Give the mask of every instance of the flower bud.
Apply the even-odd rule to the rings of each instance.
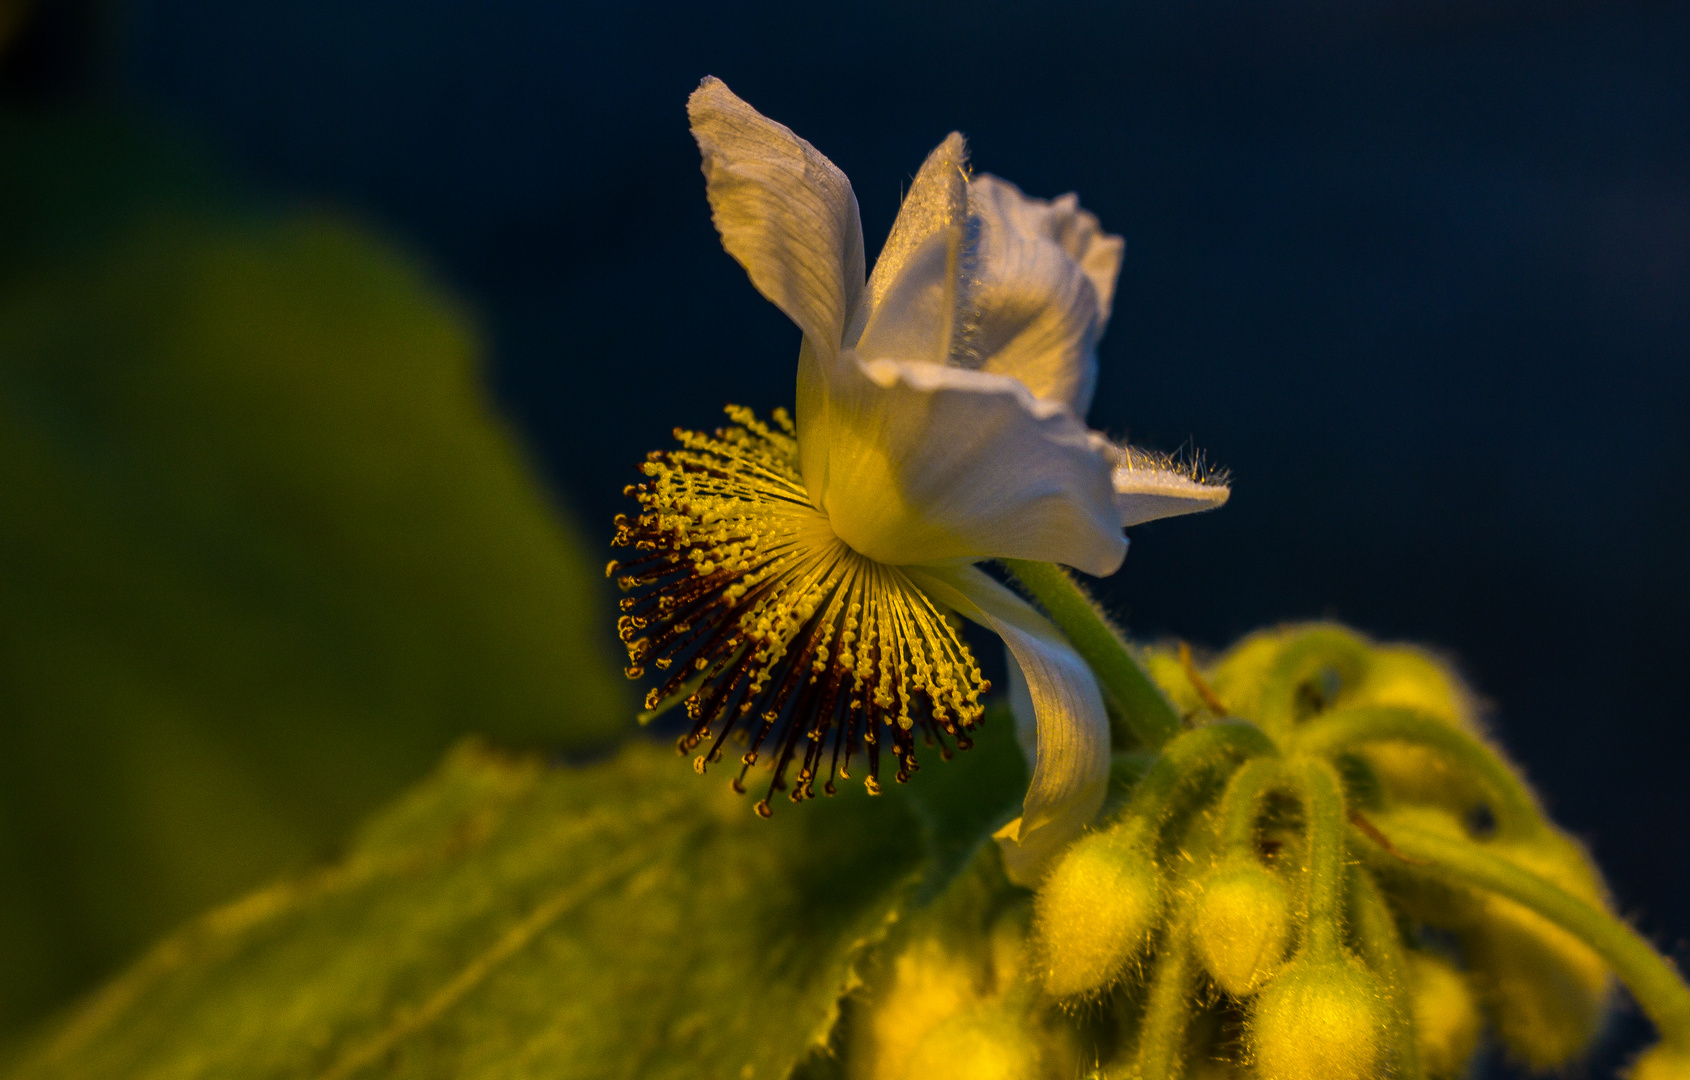
[[[1042,959],[1045,989],[1054,996],[1071,996],[1100,991],[1118,979],[1128,965],[1145,948],[1161,914],[1160,874],[1136,829],[1118,828],[1083,836],[1062,857],[1039,888],[1034,905],[1034,929]]]
[[[1385,706],[1411,709],[1473,734],[1479,734],[1471,695],[1450,670],[1432,655],[1411,647],[1382,647],[1374,651],[1370,668],[1348,703],[1355,706]],[[1465,809],[1483,800],[1485,790],[1466,772],[1451,767],[1448,758],[1435,748],[1387,741],[1368,745],[1360,754],[1393,800]]]
[[[1482,1019],[1474,993],[1461,973],[1446,960],[1428,953],[1410,952],[1407,956],[1407,982],[1422,1071],[1433,1080],[1453,1080],[1466,1074],[1469,1061],[1476,1049],[1482,1026]]]
[[[1474,731],[1476,709],[1471,693],[1445,663],[1423,650],[1409,646],[1383,646],[1373,651],[1368,669],[1349,702],[1357,706],[1392,706],[1413,709],[1465,730]]]
[[[1514,901],[1486,893],[1478,920],[1466,938],[1468,959],[1490,1006],[1497,1033],[1511,1054],[1534,1071],[1548,1071],[1575,1060],[1590,1048],[1605,1021],[1611,986],[1610,972],[1603,960],[1577,937]],[[1602,885],[1584,853],[1573,842],[1557,837],[1545,844],[1498,846],[1497,853],[1599,909],[1606,906]]]
[[[1234,644],[1206,674],[1210,687],[1235,715],[1253,717],[1260,713],[1263,684],[1291,632],[1283,627],[1255,632]]]
[[[1391,1015],[1383,986],[1360,962],[1345,953],[1329,959],[1299,958],[1255,997],[1248,1025],[1249,1044],[1260,1080],[1373,1080],[1384,1073]]]
[[[976,957],[956,952],[934,938],[919,937],[900,952],[882,975],[871,982],[867,993],[858,996],[861,1009],[847,1029],[851,1040],[846,1056],[852,1080],[897,1080],[905,1074],[907,1063],[931,1033],[983,1002],[982,985],[990,980]]]
[[[1291,899],[1283,881],[1247,852],[1237,852],[1224,860],[1201,881],[1193,912],[1192,934],[1198,957],[1215,982],[1225,992],[1239,998],[1256,992],[1281,966],[1292,928]]]
[[[1071,1025],[1053,1021],[1046,999],[1020,976],[1026,924],[1024,906],[1017,904],[999,915],[981,941],[972,931],[957,935],[948,926],[928,921],[889,963],[868,973],[868,983],[851,997],[842,1080],[953,1080],[1078,1075],[1080,1052]],[[931,918],[932,908],[916,921]]]
[[[1676,1049],[1663,1044],[1658,1044],[1643,1052],[1624,1073],[1626,1080],[1690,1080],[1690,1053],[1683,1049]]]
[[[918,1045],[899,1076],[905,1080],[1020,1080],[1045,1074],[1040,1032],[1016,1011],[994,1002],[960,1015],[932,1029]]]

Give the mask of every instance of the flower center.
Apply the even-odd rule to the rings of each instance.
[[[625,593],[618,631],[629,652],[628,677],[642,679],[648,662],[668,678],[647,693],[645,708],[652,712],[684,698],[692,726],[677,744],[682,755],[710,742],[693,762],[698,773],[722,758],[728,738],[747,744],[733,788],[743,793],[745,777],[767,745],[774,757],[770,787],[755,809],[767,818],[773,792],[788,789],[787,770],[799,766],[789,797],[795,802],[814,796],[813,784],[826,766],[825,794],[835,793],[835,778],[848,778],[853,757],[867,752],[866,789],[878,794],[881,739],[889,736],[900,783],[916,771],[915,738],[951,757],[949,737],[963,750],[984,713],[979,699],[990,688],[956,626],[898,569],[852,551],[811,503],[799,473],[795,427],[783,409],[774,411],[775,428],[763,423],[747,408],[728,407],[735,424],[709,435],[676,429],[680,449],[651,453],[641,467],[648,480],[626,489],[641,503],[637,518],[619,514],[614,545],[635,549],[633,558],[606,567]]]

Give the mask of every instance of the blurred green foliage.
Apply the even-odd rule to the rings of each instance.
[[[425,771],[462,734],[579,750],[606,744],[622,732],[632,710],[613,660],[597,559],[540,487],[481,387],[480,347],[465,315],[404,256],[334,217],[283,213],[230,195],[231,186],[170,140],[110,116],[0,116],[0,561],[0,1036],[39,1015],[187,916],[327,853],[355,821]]]
[[[838,797],[779,809],[765,822],[716,773],[702,781],[669,749],[636,740],[611,761],[580,768],[548,768],[537,760],[463,745],[438,772],[367,824],[344,861],[264,890],[191,923],[74,1012],[12,1074],[15,1080],[57,1078],[394,1077],[781,1078],[803,1063],[826,1074],[841,997],[856,985],[858,966],[900,917],[943,889],[969,859],[1002,890],[1008,888],[986,835],[1013,811],[1026,780],[1007,710],[995,708],[974,749],[875,799],[851,783]],[[967,859],[954,856],[962,832],[972,837]]]

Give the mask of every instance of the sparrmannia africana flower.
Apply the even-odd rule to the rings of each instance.
[[[757,811],[767,816],[777,790],[798,802],[861,769],[872,792],[887,749],[902,781],[917,769],[917,744],[967,747],[988,685],[952,617],[961,614],[1000,635],[1027,687],[1036,757],[1022,815],[1001,837],[1010,871],[1028,877],[1095,816],[1104,799],[1109,759],[1108,724],[1096,678],[1060,633],[1028,603],[971,564],[996,557],[1060,563],[1100,576],[1117,570],[1126,552],[1123,526],[1223,504],[1226,484],[1156,455],[1115,445],[1083,423],[1096,380],[1096,345],[1108,319],[1123,246],[1069,195],[1047,203],[989,175],[970,175],[963,136],[948,136],[919,169],[872,274],[868,274],[857,205],[847,178],[811,145],[707,78],[687,103],[715,222],[727,250],[801,331],[795,419],[777,412],[772,426],[731,408],[734,424],[711,435],[678,430],[679,449],[649,455],[636,516],[619,518],[616,544],[636,550],[610,571],[629,593],[620,627],[634,678],[655,666],[663,681],[648,694],[648,710],[684,698],[692,725],[680,744],[701,772],[722,759],[731,736],[747,739],[733,784],[742,790],[751,769],[769,756],[773,766]]]
[[[1533,1069],[1566,1068],[1599,1033],[1616,973],[1662,1035],[1634,1075],[1676,1077],[1690,1058],[1690,991],[1676,970],[1612,913],[1598,872],[1484,735],[1454,677],[1418,651],[1380,648],[1335,626],[1286,627],[1249,638],[1204,674],[1188,649],[1133,652],[1057,564],[1106,575],[1125,557],[1124,525],[1224,503],[1225,483],[1109,441],[1084,424],[1122,249],[1070,195],[1048,203],[969,169],[961,135],[948,136],[920,168],[871,275],[849,182],[813,147],[707,78],[688,103],[718,231],[755,286],[801,329],[795,417],[777,409],[770,424],[737,407],[714,435],[677,430],[678,448],[647,457],[637,515],[619,517],[616,543],[634,553],[609,569],[626,592],[620,628],[635,679],[656,668],[648,713],[684,701],[691,721],[679,744],[702,773],[736,746],[735,789],[765,765],[757,811],[767,817],[777,790],[798,802],[859,772],[873,793],[887,753],[901,782],[916,771],[918,746],[968,747],[989,687],[961,632],[958,615],[995,630],[1011,654],[1009,698],[1035,766],[1019,819],[997,834],[1004,860],[977,859],[848,994],[844,1072],[862,1080],[1074,1076],[1089,1056],[1093,1076],[1175,1080],[1214,1065],[1263,1080],[1442,1080],[1466,1071],[1485,1017],[1508,1053]],[[1100,679],[1142,752],[1111,760]],[[1063,629],[973,564],[999,558]]]

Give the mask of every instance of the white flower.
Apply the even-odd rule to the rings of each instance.
[[[721,757],[724,736],[737,728],[752,736],[736,788],[771,738],[776,791],[796,763],[795,801],[827,770],[826,791],[862,748],[876,771],[882,733],[891,737],[902,780],[914,769],[915,736],[967,745],[986,683],[943,609],[953,610],[1001,635],[1026,686],[1018,718],[1036,751],[1022,816],[1000,835],[1012,874],[1024,880],[1096,815],[1105,793],[1110,738],[1099,686],[1087,666],[1042,614],[972,564],[993,557],[1062,563],[1098,576],[1114,572],[1126,554],[1122,526],[1221,505],[1228,490],[1152,456],[1115,446],[1083,423],[1096,378],[1095,346],[1107,321],[1123,246],[1070,196],[1043,202],[990,175],[969,176],[964,139],[953,133],[931,153],[914,180],[872,275],[866,269],[858,207],[846,176],[809,144],[707,77],[688,102],[717,229],[756,287],[801,328],[796,420],[771,429],[737,409],[737,425],[712,437],[681,432],[684,449],[651,457],[637,521],[620,518],[618,542],[646,553],[620,570],[622,587],[644,595],[624,601],[623,633],[637,678],[647,659],[674,673],[648,696],[648,708],[685,694],[695,724],[682,749],[713,741],[694,763],[700,771]]]

